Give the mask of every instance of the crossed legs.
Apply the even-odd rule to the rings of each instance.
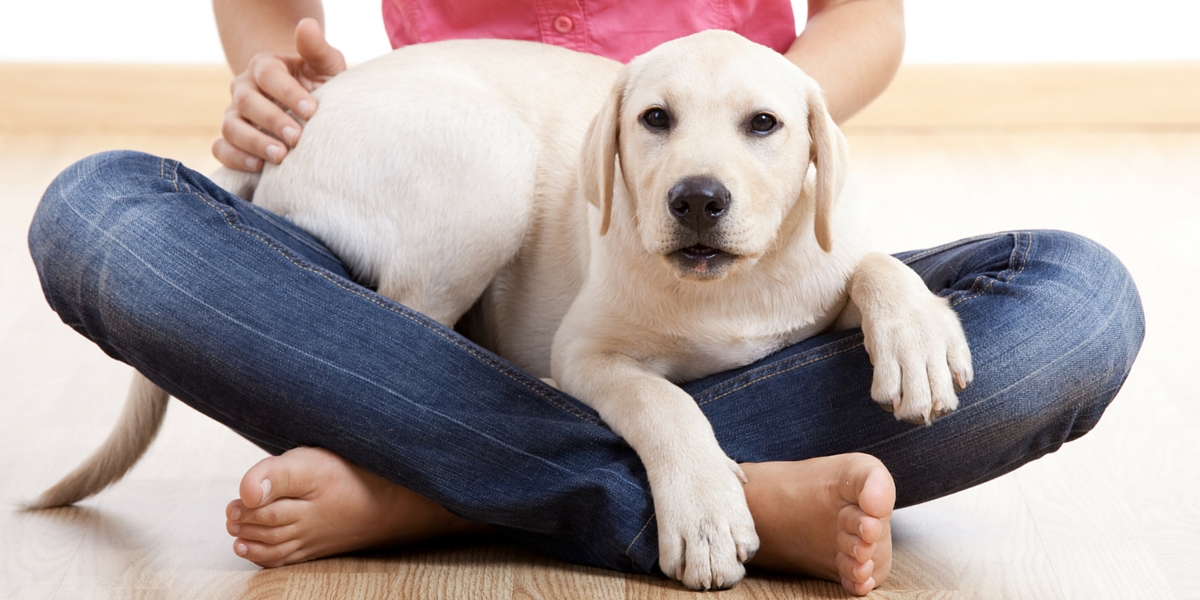
[[[446,533],[489,529],[565,560],[634,572],[655,572],[658,557],[648,487],[638,457],[585,406],[530,377],[429,320],[354,283],[326,248],[296,227],[224,192],[178,163],[134,153],[108,153],[80,161],[49,188],[30,230],[30,246],[48,300],[64,321],[116,358],[134,366],[175,396],[276,455],[249,471],[228,514],[245,556],[262,564],[282,564],[370,546],[411,542]],[[855,331],[817,336],[754,365],[687,384],[729,456],[745,464],[748,499],[764,544],[752,564],[839,580],[857,594],[884,580],[890,561],[888,522],[892,506],[925,501],[1003,474],[1088,431],[1118,390],[1141,343],[1142,319],[1136,289],[1117,260],[1089,240],[1059,232],[1022,232],[989,236],[902,256],[960,312],[975,356],[977,380],[960,398],[959,410],[928,428],[898,423],[869,400],[870,364]],[[375,527],[365,533],[352,519],[370,514]]]

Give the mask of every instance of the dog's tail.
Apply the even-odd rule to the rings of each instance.
[[[116,425],[105,441],[79,466],[25,507],[31,510],[67,506],[92,496],[123,477],[139,460],[156,437],[162,425],[169,397],[167,393],[138,372],[134,374],[125,405]],[[221,167],[209,177],[223,188],[244,199],[251,200],[260,178],[260,173],[248,173]]]
[[[167,393],[139,373],[135,373],[124,408],[113,430],[99,448],[73,471],[26,506],[28,510],[68,506],[93,495],[122,478],[138,461],[155,438],[164,419],[168,398]]]

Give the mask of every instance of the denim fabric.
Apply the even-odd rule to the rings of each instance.
[[[585,405],[529,376],[454,332],[352,281],[343,266],[319,241],[280,218],[224,192],[205,178],[173,161],[131,152],[112,152],[90,157],[69,168],[48,188],[31,226],[29,243],[47,299],[63,321],[182,400],[274,454],[299,445],[321,446],[473,520],[491,523],[518,541],[569,561],[635,572],[656,572],[657,540],[647,480],[637,455]],[[896,421],[869,398],[872,369],[858,330],[816,336],[752,365],[685,385],[711,421],[725,452],[738,461],[792,460],[855,451],[876,455],[893,471],[900,507],[931,500],[1006,473],[1090,431],[1123,383],[1143,338],[1144,321],[1137,289],[1123,265],[1104,248],[1080,236],[1054,230],[991,234],[900,256],[960,313],[972,348],[976,380],[960,397],[960,409],[926,428]]]

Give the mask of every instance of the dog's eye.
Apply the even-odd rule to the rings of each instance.
[[[642,122],[649,128],[653,130],[665,130],[669,128],[670,124],[670,118],[667,112],[660,108],[651,108],[643,113],[641,117]]]
[[[767,133],[775,129],[778,125],[776,118],[769,114],[764,113],[760,113],[751,118],[750,124],[751,130],[757,133]]]

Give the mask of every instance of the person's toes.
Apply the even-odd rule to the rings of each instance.
[[[225,513],[228,521],[238,521],[247,513],[248,509],[240,499],[235,499],[227,504]]]
[[[258,542],[269,545],[279,545],[302,537],[300,528],[294,525],[279,527],[267,527],[255,525],[246,525],[232,524],[228,532],[245,541]]]
[[[895,486],[891,475],[879,460],[868,456],[869,460],[864,460],[857,463],[856,472],[853,478],[859,484],[852,490],[842,490],[843,498],[850,502],[859,506],[866,514],[879,519],[884,519],[891,516],[895,502]]]
[[[837,548],[839,552],[850,556],[860,563],[864,562],[872,558],[876,545],[872,543],[867,543],[857,536],[848,533],[844,531],[839,531],[837,537]]]
[[[880,541],[884,530],[884,525],[881,520],[870,516],[854,505],[846,505],[838,513],[838,530],[858,537],[865,543],[870,544]]]
[[[297,448],[278,456],[269,457],[254,465],[244,476],[239,486],[239,496],[245,506],[252,509],[261,507],[279,498],[299,498],[314,491],[319,483],[315,479],[320,470],[320,465],[314,462],[326,460],[323,455],[308,448]]]
[[[240,537],[234,540],[234,550],[237,555],[248,560],[261,567],[269,568],[287,565],[304,560],[297,555],[302,545],[297,539],[274,545],[245,539]]]
[[[860,562],[848,555],[838,553],[836,560],[837,570],[840,576],[845,579],[860,583],[865,582],[873,576],[874,564],[870,559],[864,562]]]
[[[879,541],[882,537],[884,529],[884,523],[880,520],[869,516],[864,515],[857,519],[857,533],[864,542],[873,544]]]
[[[844,588],[851,594],[857,596],[865,596],[878,586],[873,577],[862,583],[855,582],[849,579],[843,578],[841,582]]]
[[[312,507],[308,502],[289,498],[281,498],[265,506],[255,509],[248,509],[243,511],[239,519],[232,521],[238,523],[277,527],[293,524],[303,519],[305,515],[311,513]]]

